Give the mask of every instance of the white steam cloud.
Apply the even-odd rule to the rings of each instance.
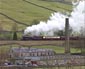
[[[64,30],[65,26],[65,18],[68,17],[69,18],[69,22],[70,26],[73,30],[73,32],[82,33],[80,32],[82,27],[82,32],[85,32],[84,30],[85,28],[84,29],[85,25],[85,0],[83,0],[76,3],[73,3],[73,10],[70,15],[71,16],[65,15],[64,14],[57,12],[59,13],[55,13],[51,14],[51,16],[47,22],[45,22],[41,21],[39,24],[30,26],[25,29],[24,33],[25,35],[29,33],[32,35],[37,35],[37,36],[41,34],[45,35],[46,36],[54,36],[54,33],[55,31]]]

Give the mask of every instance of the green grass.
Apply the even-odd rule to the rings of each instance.
[[[5,54],[3,53],[9,52],[10,47],[6,46],[2,46],[1,48],[0,46],[0,54]]]
[[[36,19],[37,20],[42,21],[40,20],[45,21],[46,21],[53,12],[46,9],[41,8],[30,4],[25,2],[22,0],[0,0],[0,12],[5,14],[9,16],[10,17],[11,17],[16,20],[24,23],[30,25],[32,25],[32,21]],[[61,9],[64,8],[68,10],[66,10],[65,11],[73,9],[72,8],[72,6],[60,3],[54,2],[47,2],[39,0],[28,0],[31,1],[33,3],[37,4],[41,6],[43,6],[48,8],[53,9],[57,11],[63,12],[64,10],[65,9]],[[0,23],[4,23],[1,25],[3,26],[5,30],[11,30],[11,27],[13,23],[16,23],[12,21],[1,15],[0,16]],[[19,24],[17,25],[20,27],[18,27],[21,31],[21,29],[25,29],[25,26],[23,26]]]
[[[57,53],[64,53],[65,52],[65,48],[64,47],[54,46],[35,46],[32,48],[40,48],[47,49],[51,49],[55,51]],[[72,48],[70,49],[71,53],[80,53],[82,51],[79,49]]]
[[[57,53],[64,53],[64,48],[63,47],[53,46],[35,46],[32,48],[38,48],[47,49],[51,49],[55,51]]]
[[[12,26],[13,26],[15,22],[7,18],[2,15],[0,15],[0,27],[2,27],[4,31],[5,30],[12,30]],[[18,30],[26,29],[24,28],[26,27],[20,24],[17,24],[18,26]]]
[[[47,49],[51,49],[55,51],[57,53],[64,53],[64,47],[54,46],[32,46],[32,48],[38,48]],[[15,47],[19,47],[19,45],[9,45],[5,46],[1,46],[0,49],[0,53],[5,53],[10,50],[10,46]],[[78,49],[71,48],[70,52],[71,50],[71,53],[77,53],[82,52],[80,51],[82,50]]]

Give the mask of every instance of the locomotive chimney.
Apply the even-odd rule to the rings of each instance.
[[[70,50],[69,41],[69,18],[66,18],[65,21],[65,52],[66,54],[70,54]]]

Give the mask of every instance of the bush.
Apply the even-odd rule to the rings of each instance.
[[[17,40],[17,35],[16,31],[14,31],[13,36],[13,40]]]

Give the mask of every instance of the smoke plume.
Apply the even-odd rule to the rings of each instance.
[[[85,0],[83,0],[76,3],[73,3],[73,10],[70,15],[70,16],[63,14],[59,12],[51,14],[50,19],[49,17],[49,21],[48,19],[47,22],[42,21],[41,20],[39,24],[30,26],[25,29],[24,34],[27,35],[25,34],[37,35],[37,36],[42,34],[46,36],[54,36],[54,32],[56,31],[56,32],[60,30],[64,30],[65,26],[65,18],[69,17],[67,18],[69,18],[69,22],[71,29],[72,27],[73,33],[75,32],[79,34],[82,32],[84,33],[85,32],[84,28],[85,30]]]

